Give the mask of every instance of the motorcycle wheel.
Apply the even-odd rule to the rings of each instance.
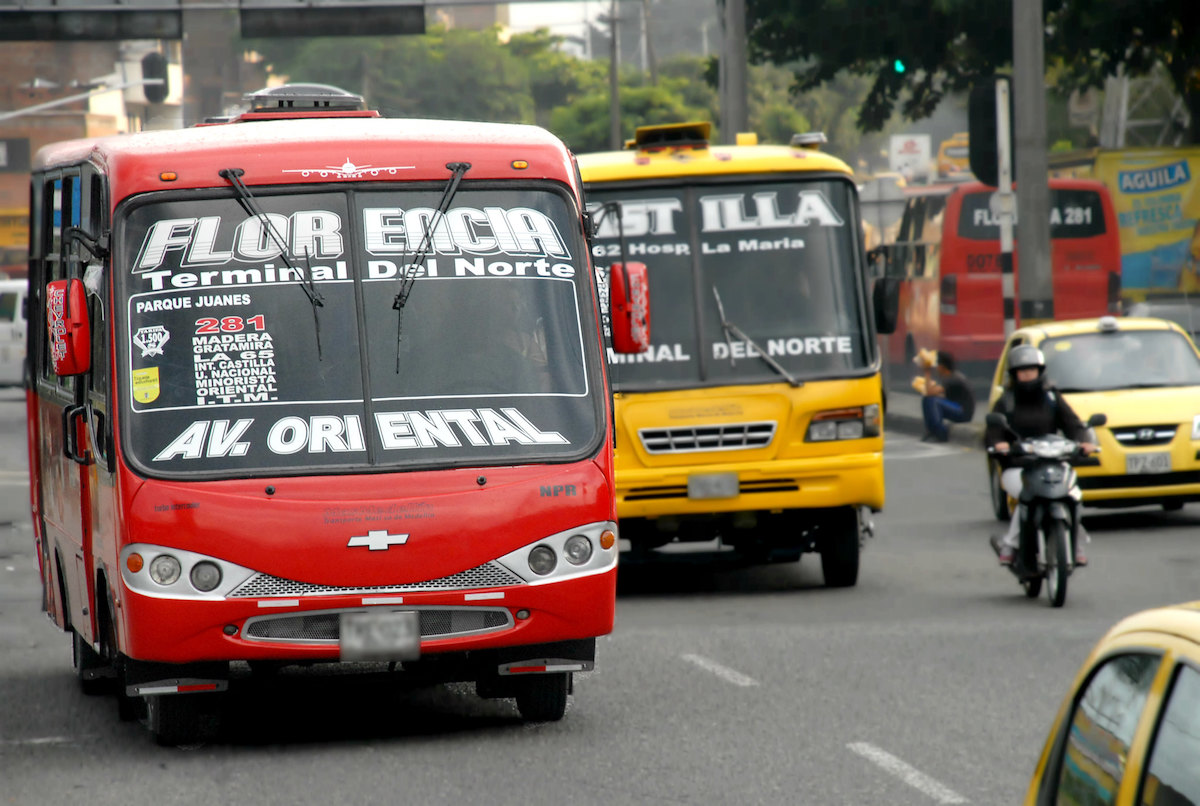
[[[1012,514],[1009,504],[1008,495],[1001,485],[1001,471],[996,462],[988,461],[989,488],[993,513],[997,520],[1004,522],[1008,522]]]
[[[1061,607],[1065,602],[1067,591],[1067,580],[1070,572],[1067,553],[1068,541],[1065,526],[1056,520],[1045,533],[1047,562],[1045,572],[1047,597],[1052,607]]]

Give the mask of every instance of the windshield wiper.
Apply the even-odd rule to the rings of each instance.
[[[311,260],[306,249],[306,261],[310,270],[305,274],[290,263],[286,246],[272,222],[258,206],[255,199],[241,178],[244,174],[244,170],[239,168],[227,168],[218,170],[218,175],[230,182],[235,191],[237,200],[247,215],[257,218],[280,251],[280,257],[285,267],[301,278],[300,287],[308,298],[313,312],[315,333],[319,360],[323,359],[320,335],[320,326],[317,308],[324,306],[324,300],[313,282],[311,274]]]
[[[721,298],[715,283],[712,288],[725,337],[729,349],[730,361],[731,365],[735,365],[732,346],[730,339],[730,333],[754,347],[758,354],[768,365],[789,382],[794,387],[799,387],[804,385],[803,381],[798,380],[781,365],[767,354],[765,350],[739,328],[726,318]]]
[[[471,168],[471,164],[466,162],[446,163],[446,168],[451,171],[452,175],[444,191],[435,214],[427,224],[422,242],[412,260],[408,259],[406,249],[401,263],[403,267],[400,279],[400,288],[393,300],[392,308],[397,311],[397,331],[396,374],[400,373],[400,350],[403,314],[417,274],[417,266],[423,266],[427,254],[432,244],[432,237],[456,193],[463,175]]]

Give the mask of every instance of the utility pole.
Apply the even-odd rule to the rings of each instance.
[[[653,42],[650,6],[650,0],[642,0],[642,36],[643,58],[649,73],[651,86],[657,86],[657,68],[653,48]]]
[[[1050,196],[1048,182],[1044,53],[1045,35],[1042,0],[1013,0],[1014,131],[1016,152],[1018,279],[1019,318],[1022,325],[1039,320],[1054,319],[1050,242]]]
[[[619,150],[623,144],[621,129],[619,93],[619,59],[618,0],[611,0],[611,12],[609,16],[611,37],[610,50],[610,69],[609,73],[610,93],[610,149]]]
[[[747,86],[746,13],[745,0],[725,0],[725,16],[724,49],[720,63],[721,142],[728,144],[735,144],[737,133],[748,129],[748,116],[746,100]]]

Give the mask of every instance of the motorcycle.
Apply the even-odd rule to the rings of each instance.
[[[1097,457],[1083,454],[1080,443],[1055,434],[1022,438],[1012,430],[1003,414],[993,412],[986,415],[987,425],[1001,428],[1013,436],[1008,457],[1022,472],[1022,489],[1018,503],[1019,531],[1019,546],[1009,570],[1018,578],[1028,598],[1037,598],[1045,580],[1048,601],[1052,607],[1060,607],[1065,603],[1068,578],[1074,569],[1075,547],[1079,533],[1080,501],[1073,492],[1077,477],[1072,467],[1101,464]],[[1086,423],[1090,427],[1102,426],[1107,422],[1105,414],[1093,414]],[[993,540],[993,549],[999,554],[1000,546]],[[997,454],[990,446],[989,453]]]

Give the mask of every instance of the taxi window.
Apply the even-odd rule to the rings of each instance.
[[[1076,705],[1067,736],[1058,779],[1056,804],[1098,806],[1115,803],[1125,770],[1125,762],[1147,698],[1147,694],[1160,662],[1159,656],[1144,654],[1126,654],[1110,658],[1093,674]]]
[[[18,294],[15,292],[0,293],[0,321],[11,322],[17,321],[18,315]]]
[[[1181,666],[1157,730],[1138,802],[1147,806],[1163,803],[1176,804],[1200,804],[1200,765],[1196,764],[1200,756],[1200,672],[1191,667]]]

